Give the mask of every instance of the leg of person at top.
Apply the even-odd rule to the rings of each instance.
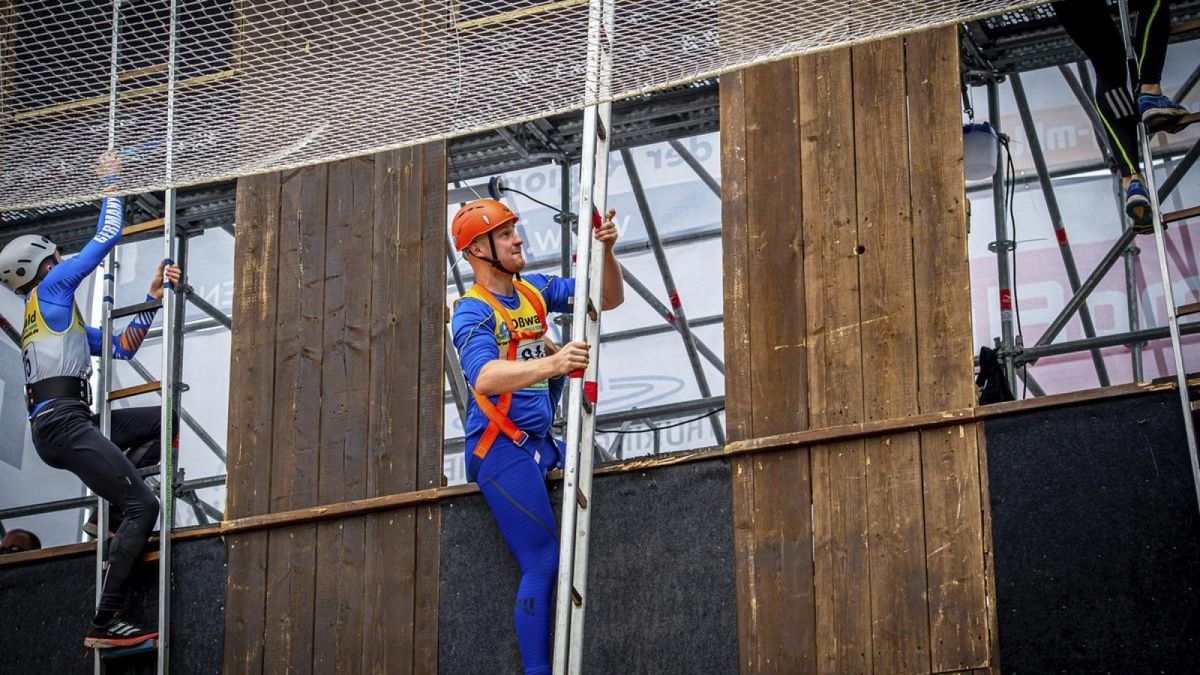
[[[95,493],[121,509],[124,518],[111,543],[100,603],[85,641],[85,647],[129,646],[154,637],[156,633],[121,621],[116,615],[124,608],[126,583],[156,521],[159,505],[154,495],[137,474],[136,470],[117,446],[103,436],[93,423],[88,407],[82,402],[57,401],[36,417],[33,426],[33,439],[39,454],[48,465],[70,471]]]
[[[1063,28],[1086,55],[1096,73],[1094,104],[1106,131],[1108,141],[1122,178],[1122,186],[1125,193],[1125,211],[1132,221],[1134,230],[1140,233],[1152,231],[1150,200],[1138,170],[1137,107],[1128,85],[1128,73],[1120,29],[1109,19],[1105,3],[1092,0],[1069,0],[1052,4]]]
[[[1132,4],[1138,13],[1133,45],[1138,68],[1139,83],[1137,93],[1139,115],[1151,134],[1161,131],[1174,132],[1181,129],[1177,126],[1180,119],[1188,114],[1188,110],[1164,95],[1161,86],[1161,78],[1164,67],[1170,30],[1170,4],[1164,0],[1143,0]]]
[[[518,589],[514,611],[516,629],[525,675],[550,674],[550,645],[553,610],[551,601],[558,565],[559,549],[555,523],[542,469],[525,450],[504,442],[497,442],[481,465],[478,483],[504,538],[521,569],[521,579]]]
[[[1107,137],[1122,178],[1126,213],[1131,219],[1133,229],[1140,234],[1153,233],[1152,214],[1149,196],[1137,167],[1140,156],[1137,129],[1138,118],[1173,118],[1180,111],[1187,112],[1162,95],[1159,85],[1165,54],[1170,15],[1165,3],[1158,0],[1134,3],[1130,8],[1137,11],[1138,21],[1134,36],[1135,53],[1139,54],[1142,83],[1136,103],[1128,85],[1128,70],[1125,58],[1124,41],[1119,27],[1108,19],[1106,4],[1092,0],[1068,0],[1052,4],[1064,29],[1085,54],[1096,72],[1095,106],[1104,125]]]

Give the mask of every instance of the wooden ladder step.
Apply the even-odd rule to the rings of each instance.
[[[1175,35],[1184,34],[1193,31],[1200,30],[1200,19],[1191,19],[1193,20],[1184,21],[1171,26],[1170,30],[1170,34]]]
[[[158,218],[153,220],[127,226],[122,231],[122,235],[126,237],[154,230],[161,230],[164,225],[164,218]]]
[[[1200,411],[1200,401],[1192,401],[1191,404],[1191,409],[1194,411]]]
[[[140,385],[111,391],[108,396],[108,401],[114,401],[151,392],[161,391],[161,381],[155,381]]]
[[[1190,303],[1182,305],[1177,308],[1176,314],[1177,318],[1200,313],[1200,302]]]
[[[1164,224],[1189,219],[1189,218],[1200,217],[1200,206],[1190,208],[1172,212],[1163,213],[1162,218]]]

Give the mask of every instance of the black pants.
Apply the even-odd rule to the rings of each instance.
[[[157,407],[116,410],[112,414],[112,441],[103,436],[88,406],[80,401],[57,400],[51,403],[34,417],[31,423],[33,440],[39,456],[50,466],[71,471],[89,488],[109,502],[122,519],[110,546],[107,571],[98,611],[112,612],[123,609],[126,582],[157,520],[159,505],[155,496],[121,448],[144,449],[144,456],[153,457],[153,461],[141,460],[139,464],[147,465],[156,461],[161,452],[156,446],[160,430],[160,413]]]
[[[1095,104],[1104,125],[1113,155],[1123,177],[1136,173],[1139,154],[1136,127],[1139,118],[1136,99],[1129,87],[1123,37],[1120,29],[1110,18],[1107,4],[1102,0],[1069,0],[1052,4],[1064,29],[1085,54],[1096,71]],[[1156,84],[1160,82],[1165,60],[1170,23],[1170,10],[1166,0],[1131,0],[1130,7],[1136,14],[1132,43],[1138,63],[1139,83]]]

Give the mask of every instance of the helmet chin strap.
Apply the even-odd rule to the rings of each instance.
[[[514,272],[507,269],[499,261],[494,242],[493,234],[490,231],[487,235],[491,252],[491,258],[471,254],[488,263],[496,269],[503,273],[514,277],[519,280],[520,276],[519,272]]]

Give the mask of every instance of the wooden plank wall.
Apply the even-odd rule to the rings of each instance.
[[[230,383],[228,519],[437,487],[441,482],[446,184],[444,143],[429,145],[239,180],[237,197],[236,280]],[[437,630],[438,519],[436,506],[411,508],[230,536],[227,595],[225,670],[232,673],[315,672],[429,672],[436,670]]]
[[[731,440],[968,407],[974,402],[960,114],[957,107],[958,51],[955,27],[757,66],[721,77],[727,421]],[[986,533],[979,446],[975,427],[966,425],[778,451],[734,460],[733,468],[740,663],[745,673],[934,673],[997,669],[987,602]]]

